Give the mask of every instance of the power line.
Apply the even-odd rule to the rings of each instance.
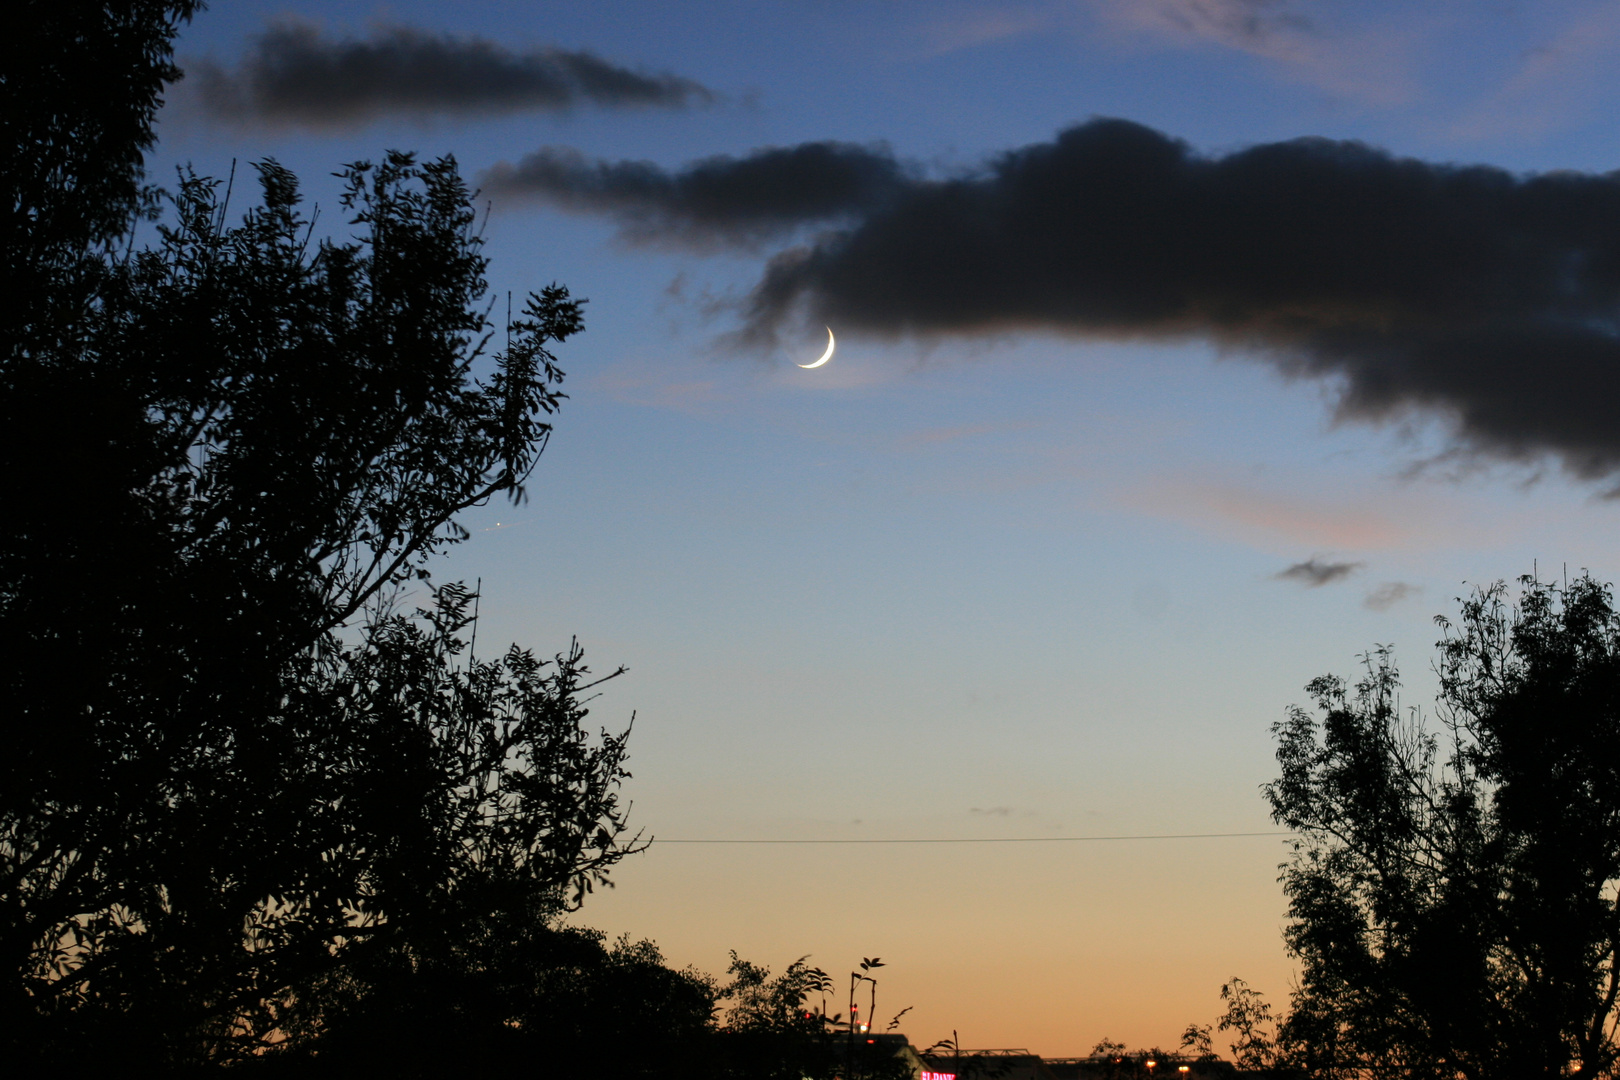
[[[1292,836],[1297,834],[1287,831],[1104,835],[1082,836],[1029,837],[880,838],[814,839],[752,839],[704,838],[652,839],[652,844],[763,845],[838,845],[861,844],[964,844],[1088,842],[1201,839]]]

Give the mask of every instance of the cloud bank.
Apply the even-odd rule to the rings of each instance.
[[[776,253],[746,301],[741,341],[768,348],[780,330],[809,321],[880,336],[983,335],[1014,331],[1152,339],[1200,338],[1267,361],[1289,375],[1323,378],[1339,387],[1339,416],[1367,421],[1436,414],[1450,425],[1458,451],[1521,460],[1551,453],[1577,476],[1601,479],[1620,467],[1620,219],[1620,174],[1516,174],[1490,166],[1461,166],[1401,158],[1361,143],[1305,138],[1211,156],[1135,122],[1101,118],[996,157],[974,174],[932,178],[897,161],[885,148],[819,142],[665,170],[648,163],[595,163],[551,149],[489,174],[491,190],[615,217],[631,238],[705,247],[814,228],[807,241]]]
[[[488,40],[429,34],[406,26],[381,26],[367,39],[327,40],[314,25],[287,21],[267,29],[235,71],[205,60],[191,64],[195,92],[206,111],[224,120],[319,127],[347,126],[389,114],[416,117],[539,110],[562,111],[583,103],[612,108],[643,107],[680,108],[713,102],[716,95],[698,83],[672,74],[647,74],[615,65],[589,52],[548,49],[512,52]]]
[[[640,242],[666,242],[701,248],[717,244],[747,244],[788,234],[807,222],[850,220],[883,206],[904,193],[909,173],[885,147],[817,141],[788,148],[769,148],[742,158],[718,156],[698,161],[673,174],[649,162],[592,162],[570,148],[543,148],[512,164],[501,163],[482,175],[482,191],[500,200],[537,199],[576,212],[595,212],[614,217],[627,237]]]

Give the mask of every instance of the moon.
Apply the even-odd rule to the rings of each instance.
[[[805,369],[810,369],[817,368],[823,365],[830,359],[833,354],[835,346],[835,339],[829,326],[828,329],[829,341],[825,351],[819,359],[812,363],[806,364],[795,365]]]

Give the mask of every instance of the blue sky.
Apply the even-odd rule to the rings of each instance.
[[[1013,329],[923,338],[846,332],[827,367],[802,372],[821,338],[741,355],[722,343],[777,243],[710,249],[626,241],[612,220],[509,199],[493,204],[486,232],[496,295],[562,281],[589,300],[587,333],[561,350],[570,396],[526,507],[490,506],[472,518],[473,539],[434,572],[485,582],[481,637],[558,651],[576,634],[598,667],[630,666],[595,706],[608,727],[636,714],[631,795],[647,833],[667,838],[1023,837],[1269,830],[1258,789],[1272,772],[1269,727],[1317,673],[1348,673],[1373,643],[1396,644],[1413,705],[1428,700],[1433,623],[1472,582],[1583,567],[1614,577],[1620,507],[1545,455],[1510,461],[1459,452],[1444,411],[1409,410],[1382,424],[1335,420],[1335,382],[1296,378],[1196,335],[1133,340]],[[268,26],[302,21],[333,40],[400,26],[523,50],[582,49],[622,67],[696,80],[715,100],[683,107],[519,109],[497,114],[393,113],[337,126],[212,115],[192,82],[175,89],[161,122],[156,172],[188,161],[207,174],[271,155],[300,173],[334,229],[332,169],[394,147],[455,154],[469,178],[546,145],[676,169],[696,159],[818,140],[884,145],[919,169],[950,174],[1098,115],[1134,120],[1216,155],[1299,135],[1355,140],[1430,162],[1486,163],[1517,172],[1615,170],[1620,3],[1319,3],[1251,0],[1070,0],[1047,3],[470,3],[218,3],[183,33],[180,60],[234,70]],[[903,1026],[920,1043],[960,1031],[965,1044],[1081,1054],[1103,1036],[1162,1045],[1216,1014],[1219,983],[1236,973],[1278,1000],[1288,991],[1276,838],[905,847],[654,846],[579,914],[587,924],[657,939],[673,962],[721,970],[731,949],[777,968],[805,953],[836,974],[865,955],[886,959],[879,1016],[914,1005]],[[1276,575],[1309,559],[1352,569],[1315,589]]]

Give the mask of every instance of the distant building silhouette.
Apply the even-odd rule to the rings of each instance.
[[[1161,1076],[1170,1080],[1226,1080],[1239,1074],[1230,1063],[1218,1060],[1204,1060],[1173,1054],[1145,1058],[1142,1054],[1044,1058],[1022,1047],[993,1049],[963,1050],[958,1053],[926,1053],[920,1055],[921,1072],[914,1075],[914,1080],[1129,1080],[1155,1080]]]

